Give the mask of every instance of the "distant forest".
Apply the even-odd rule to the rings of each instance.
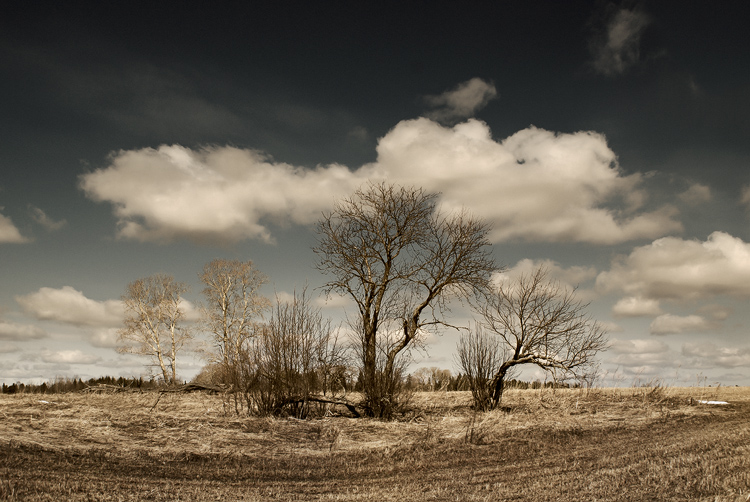
[[[25,384],[21,382],[17,382],[10,385],[4,383],[0,389],[2,394],[54,394],[74,392],[88,392],[109,386],[138,391],[160,390],[169,387],[161,380],[157,379],[131,378],[105,376],[86,380],[78,378],[58,378],[53,381],[36,384]],[[407,389],[414,391],[470,391],[467,377],[463,374],[451,375],[449,371],[445,370],[444,379],[424,378],[419,378],[413,374],[408,375],[405,379],[404,383]],[[536,381],[529,382],[513,379],[506,382],[506,388],[511,389],[568,388],[578,386],[574,384]],[[346,384],[347,391],[359,392],[363,389],[359,378]]]

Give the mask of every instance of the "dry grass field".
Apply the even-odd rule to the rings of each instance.
[[[750,388],[644,388],[577,390],[509,390],[504,399],[506,409],[477,415],[469,409],[469,393],[425,393],[414,396],[413,412],[400,421],[389,422],[335,417],[305,421],[224,415],[221,397],[204,394],[163,394],[158,402],[156,393],[25,395],[0,395],[0,500],[197,500],[303,500],[343,500],[366,501],[398,500],[667,501],[677,500],[750,501]],[[727,405],[699,404],[699,400],[727,400]]]

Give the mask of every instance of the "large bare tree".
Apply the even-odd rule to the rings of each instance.
[[[205,302],[201,308],[205,328],[212,336],[214,345],[213,362],[220,364],[222,384],[239,385],[237,380],[242,373],[239,365],[244,364],[243,359],[249,338],[253,335],[253,330],[263,311],[270,306],[270,301],[259,293],[261,286],[267,282],[267,278],[253,266],[251,261],[242,262],[238,260],[215,259],[205,265],[198,278],[206,285],[203,291]]]
[[[157,274],[131,282],[122,298],[126,314],[123,329],[118,330],[118,351],[122,353],[132,353],[152,357],[155,366],[158,366],[166,383],[175,383],[177,379],[177,354],[192,336],[190,330],[182,324],[186,315],[180,305],[182,293],[188,290],[187,284],[176,282],[171,275]]]
[[[500,401],[506,376],[511,368],[524,364],[532,364],[552,373],[555,378],[585,378],[594,365],[596,354],[607,347],[606,330],[586,313],[588,305],[578,300],[574,290],[561,286],[559,282],[548,279],[548,271],[543,267],[538,267],[533,273],[521,276],[515,281],[502,282],[486,296],[486,300],[479,307],[485,326],[500,338],[503,353],[503,361],[497,369],[491,382],[493,408]]]
[[[395,376],[399,355],[419,341],[425,327],[442,323],[450,298],[470,296],[476,289],[485,287],[491,273],[495,268],[487,238],[489,226],[465,213],[443,214],[436,211],[437,196],[420,188],[403,187],[385,183],[370,183],[357,190],[351,197],[338,201],[332,211],[323,215],[317,226],[319,241],[314,250],[318,256],[318,269],[333,278],[325,285],[326,291],[348,296],[357,304],[359,317],[353,324],[361,329],[361,360],[366,412],[384,417],[390,413],[394,396],[390,387],[379,389],[380,376],[392,380]],[[385,344],[378,343],[384,337],[389,338]],[[378,359],[383,360],[382,368],[378,368]]]

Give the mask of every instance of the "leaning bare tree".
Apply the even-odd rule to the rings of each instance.
[[[533,364],[551,373],[558,379],[585,377],[592,368],[596,354],[607,348],[606,330],[586,313],[588,305],[576,299],[575,290],[568,289],[549,279],[545,267],[539,267],[531,275],[522,275],[516,281],[503,282],[487,295],[486,300],[479,307],[485,326],[499,337],[504,354],[503,361],[496,370],[491,382],[492,398],[492,407],[496,407],[502,397],[504,381],[510,369],[523,364]]]
[[[324,287],[328,293],[334,292],[351,297],[359,308],[357,324],[361,329],[361,368],[365,398],[363,404],[367,414],[383,417],[392,414],[397,396],[393,385],[399,356],[419,342],[426,327],[441,324],[450,298],[470,296],[477,288],[484,288],[495,265],[491,257],[487,236],[489,229],[485,223],[462,212],[455,214],[441,214],[436,211],[437,196],[421,189],[371,183],[357,190],[353,195],[338,202],[332,212],[324,214],[317,227],[319,241],[314,250],[318,255],[318,270],[333,277]],[[391,337],[386,344],[378,343],[384,337]],[[383,349],[383,358],[378,357],[378,349]]]
[[[215,259],[205,265],[198,278],[206,285],[203,291],[205,302],[201,307],[203,326],[211,335],[214,349],[211,355],[211,363],[219,367],[218,375],[219,383],[244,392],[246,386],[244,365],[248,364],[247,357],[249,339],[253,336],[255,326],[263,311],[270,306],[270,301],[259,293],[261,286],[267,282],[267,278],[253,266],[252,261],[242,262],[238,260]],[[236,407],[240,403],[235,401]]]
[[[121,300],[124,304],[126,315],[123,328],[118,331],[118,351],[122,353],[132,353],[152,357],[155,366],[158,366],[166,383],[175,383],[177,379],[177,356],[179,351],[192,336],[189,330],[182,323],[186,315],[180,306],[181,294],[187,291],[187,284],[176,282],[171,275],[157,274],[131,282]]]

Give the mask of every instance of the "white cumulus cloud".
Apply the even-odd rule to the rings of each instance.
[[[425,114],[426,116],[439,122],[454,122],[472,117],[478,111],[483,108],[493,99],[497,97],[497,91],[494,85],[479,78],[473,78],[460,84],[454,89],[435,96],[427,96],[424,101],[435,109]]]
[[[0,243],[25,243],[30,241],[26,237],[22,236],[17,227],[15,226],[10,218],[0,214]]]
[[[747,185],[742,187],[741,192],[740,203],[748,208],[750,208],[750,185]]]
[[[0,347],[0,354],[7,354],[19,352],[21,350],[19,346],[5,342],[5,343],[1,344]]]
[[[658,368],[671,367],[678,365],[678,354],[671,351],[668,345],[658,340],[646,340],[642,339],[626,340],[613,339],[610,344],[608,362],[630,369],[629,373],[637,373],[641,372],[647,375],[658,373]]]
[[[546,271],[548,280],[556,282],[562,287],[570,291],[576,289],[576,297],[582,301],[586,301],[590,300],[593,292],[589,290],[580,288],[580,285],[596,277],[597,272],[594,267],[575,266],[567,267],[562,267],[558,263],[551,260],[540,260],[522,259],[511,268],[502,272],[494,273],[493,280],[497,284],[509,281],[515,280],[523,276],[527,277],[533,275],[540,266]]]
[[[114,348],[117,346],[118,332],[118,328],[110,327],[112,328],[96,328],[91,331],[88,338],[91,345],[95,347],[104,348]]]
[[[101,360],[100,358],[94,355],[85,353],[79,350],[64,350],[60,351],[45,351],[41,357],[42,361],[46,363],[65,364],[94,364]]]
[[[650,333],[654,335],[659,335],[680,334],[688,332],[701,332],[709,330],[713,328],[714,324],[708,321],[703,316],[695,315],[681,316],[670,314],[663,314],[653,320],[650,326]]]
[[[30,325],[0,321],[0,340],[7,340],[22,341],[46,338],[48,335],[45,331],[38,327]]]
[[[350,297],[338,294],[332,292],[329,296],[323,295],[316,297],[313,302],[314,305],[319,308],[339,308],[351,306],[352,301]]]
[[[227,147],[209,147],[195,151],[179,146],[162,146],[157,149],[144,149],[114,153],[110,166],[81,176],[81,187],[92,200],[111,202],[118,220],[120,237],[145,241],[170,241],[181,238],[196,240],[234,242],[250,238],[271,241],[266,222],[309,224],[317,219],[321,211],[331,207],[333,199],[347,194],[365,180],[357,180],[346,167],[335,165],[310,170],[281,163],[274,163],[257,151]]]
[[[610,344],[609,350],[617,354],[661,354],[669,351],[669,346],[661,340],[637,339],[627,340],[613,339]]]
[[[124,308],[122,302],[118,300],[97,301],[88,298],[81,292],[69,286],[65,286],[59,289],[43,287],[36,292],[26,295],[16,296],[16,300],[27,313],[41,320],[49,320],[79,326],[102,327],[116,327],[122,325],[124,317]]]
[[[616,261],[609,271],[601,272],[597,278],[597,288],[602,291],[622,291],[629,295],[653,299],[693,299],[710,297],[715,295],[750,296],[750,245],[741,239],[723,232],[714,232],[704,242],[673,237],[664,237],[644,246],[635,248],[629,255]]]
[[[603,136],[590,132],[560,134],[532,127],[523,130],[500,142],[493,140],[486,123],[472,119],[449,129],[425,118],[401,122],[382,139],[377,147],[378,159],[374,167],[383,176],[400,183],[422,186],[429,190],[442,193],[442,205],[450,209],[464,207],[489,221],[493,227],[491,238],[495,242],[513,239],[554,242],[564,241],[609,244],[677,231],[683,227],[673,219],[676,210],[667,206],[650,213],[637,212],[646,195],[640,186],[643,178],[639,175],[623,176],[616,163],[616,157]]]
[[[533,127],[523,130],[500,142],[494,140],[486,123],[473,119],[449,128],[426,118],[402,121],[379,140],[377,161],[354,170],[336,164],[309,169],[273,162],[256,151],[227,147],[209,147],[195,151],[178,145],[114,153],[109,166],[81,176],[81,187],[92,200],[110,202],[118,219],[118,235],[123,238],[161,242],[179,239],[232,242],[248,239],[272,240],[269,224],[311,224],[339,198],[348,194],[368,180],[419,186],[441,194],[441,203],[448,211],[463,206],[493,225],[492,241],[515,240],[612,244],[640,238],[654,238],[682,229],[673,207],[665,206],[650,212],[639,211],[646,197],[640,174],[624,176],[617,166],[616,158],[603,136],[589,131],[563,135]]]
[[[721,347],[709,342],[702,342],[698,343],[685,343],[682,348],[682,354],[690,360],[692,367],[706,368],[721,367],[746,367],[750,366],[750,348],[733,348]]]
[[[627,297],[619,300],[612,308],[613,314],[618,317],[643,317],[656,316],[663,313],[660,307],[658,300],[638,297]]]

